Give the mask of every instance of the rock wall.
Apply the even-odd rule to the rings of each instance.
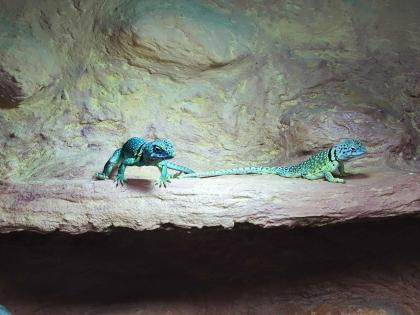
[[[175,141],[178,151],[177,160],[198,169],[236,165],[279,163],[310,153],[346,137],[359,137],[369,146],[369,155],[362,163],[401,162],[418,165],[420,93],[420,41],[418,17],[420,5],[417,1],[333,1],[189,1],[104,1],[50,0],[40,2],[0,0],[0,149],[0,176],[4,179],[19,181],[89,177],[99,169],[112,151],[130,136],[167,137]]]
[[[0,301],[15,314],[292,314],[348,314],[379,315],[420,313],[419,247],[415,241],[419,238],[420,144],[420,1],[305,0],[86,0],[0,1]],[[346,185],[264,176],[252,176],[180,181],[166,190],[153,189],[154,170],[128,169],[129,184],[117,191],[110,181],[92,181],[92,175],[101,169],[110,154],[130,136],[168,137],[177,145],[177,162],[199,170],[236,165],[285,163],[296,160],[347,137],[359,137],[368,147],[368,155],[350,164],[351,175]],[[42,232],[91,233],[77,235],[16,233],[21,230]],[[363,221],[387,217],[387,222],[368,223]],[[337,223],[355,220],[360,223],[345,225]],[[136,232],[116,228],[142,230]]]

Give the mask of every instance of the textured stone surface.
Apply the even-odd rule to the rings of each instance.
[[[365,171],[348,177],[346,184],[332,184],[322,180],[312,181],[301,179],[287,179],[272,175],[262,176],[229,176],[205,179],[190,179],[174,180],[167,189],[155,187],[152,180],[144,179],[157,174],[150,173],[131,174],[127,185],[123,188],[116,188],[112,181],[62,180],[42,182],[8,184],[4,181],[0,187],[0,194],[2,202],[0,206],[0,230],[4,232],[8,231],[29,230],[48,232],[56,230],[73,233],[82,233],[90,230],[101,231],[116,227],[124,227],[136,230],[150,230],[171,225],[184,228],[221,226],[229,229],[239,223],[248,223],[263,227],[321,225],[357,219],[384,218],[394,216],[420,213],[420,175],[418,174],[387,169]]]
[[[418,223],[407,222],[367,231],[324,226],[345,221],[418,215],[420,208],[419,138],[420,124],[420,1],[300,0],[119,0],[111,1],[89,0],[0,1],[0,232],[22,231],[82,233],[124,227],[135,230],[160,230],[116,236],[101,232],[96,240],[86,235],[72,236],[0,234],[0,302],[17,314],[280,314],[420,314]],[[113,151],[131,136],[168,137],[176,144],[178,155],[174,161],[199,170],[221,167],[292,162],[332,144],[344,137],[358,137],[367,145],[369,153],[349,167],[356,174],[343,185],[270,176],[248,176],[174,181],[167,190],[155,188],[151,179],[157,178],[156,170],[128,169],[128,186],[116,189],[111,181],[94,182],[91,175],[100,170]],[[317,236],[309,232],[288,243],[284,241],[297,229],[283,233],[266,227],[320,226],[331,232]],[[241,224],[263,227],[253,234],[227,230]],[[163,233],[175,226],[186,230],[193,240]],[[213,291],[195,292],[215,280]],[[222,227],[211,234],[207,228],[197,231],[191,228]],[[148,238],[148,233],[157,233],[156,239]],[[200,301],[188,303],[197,296]]]
[[[49,21],[44,12],[37,12],[36,8],[29,5],[25,5],[23,1],[12,3],[8,1],[2,1],[1,4],[2,9],[0,15],[0,109],[12,107],[26,98],[30,98],[40,93],[41,91],[58,83],[60,75],[60,62],[55,50],[57,42],[50,39],[48,29]],[[36,21],[30,17],[35,14],[39,14]]]
[[[0,103],[2,108],[8,108],[17,106],[23,96],[23,92],[16,79],[11,75],[4,70],[0,69]]]
[[[248,47],[256,30],[244,14],[224,11],[209,3],[198,1],[192,6],[190,1],[147,1],[128,1],[117,7],[117,13],[112,12],[103,28],[107,27],[110,34],[108,49],[111,56],[119,56],[124,58],[128,64],[143,69],[147,69],[150,73],[163,75],[175,80],[179,78],[194,78],[203,74],[209,70],[213,70],[237,63],[248,57],[251,53]]]
[[[112,151],[130,136],[168,137],[176,143],[179,161],[199,169],[237,165],[279,163],[330,145],[343,137],[358,136],[368,145],[371,154],[362,162],[408,164],[414,169],[418,164],[419,130],[419,69],[420,41],[418,27],[418,1],[372,1],[367,4],[361,1],[320,2],[316,1],[193,1],[114,1],[105,3],[98,1],[43,1],[35,5],[30,1],[1,1],[0,71],[0,177],[10,180],[44,180],[48,178],[91,177],[89,165],[94,162],[99,169]]]

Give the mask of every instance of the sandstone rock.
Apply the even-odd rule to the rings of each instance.
[[[383,161],[388,159],[394,154],[402,153],[409,157],[415,155],[415,148],[414,141],[403,123],[397,118],[392,116],[377,108],[370,106],[353,106],[349,104],[336,106],[325,104],[311,107],[303,106],[296,106],[282,116],[281,121],[283,129],[281,145],[288,148],[287,152],[299,155],[310,153],[311,154],[331,145],[337,143],[342,139],[355,137],[360,139],[368,148],[368,157],[377,161]]]
[[[5,108],[16,107],[24,95],[21,87],[14,77],[5,71],[0,69],[0,107]]]
[[[337,2],[327,6],[315,1],[278,2],[232,1],[116,1],[104,3],[96,1],[45,1],[36,5],[29,1],[15,2],[0,0],[2,11],[0,46],[0,91],[2,95],[0,111],[0,174],[7,190],[33,193],[35,183],[44,183],[39,188],[42,195],[48,190],[56,191],[55,182],[84,183],[78,189],[104,184],[90,182],[92,174],[100,170],[112,152],[131,136],[171,138],[177,149],[177,162],[198,170],[247,165],[271,165],[291,162],[332,144],[344,137],[359,137],[367,144],[369,155],[350,166],[366,167],[387,165],[401,170],[401,174],[418,173],[419,133],[419,112],[417,86],[420,45],[416,9],[419,4],[390,2],[384,6],[374,1],[366,6],[359,2]],[[252,211],[260,203],[272,208],[257,189],[251,196],[257,203],[242,211]],[[248,177],[222,179],[229,186],[245,181],[241,188],[247,190]],[[6,227],[13,211],[13,196],[8,197]],[[135,230],[156,227],[159,223],[147,221],[144,225],[134,225]],[[212,219],[205,216],[194,222],[192,226],[205,226]],[[229,228],[236,219],[228,219],[218,223]],[[189,226],[171,214],[171,223]],[[201,200],[199,195],[207,192],[198,189],[193,200]],[[88,230],[81,215],[81,230]],[[106,229],[107,224],[100,222],[97,229]],[[25,100],[20,107],[15,107],[21,98]],[[401,206],[401,212],[413,210]],[[268,189],[274,197],[276,191]],[[65,193],[72,194],[71,187]]]
[[[11,16],[0,16],[0,26],[1,30],[0,43],[0,108],[14,107],[23,99],[31,96],[43,89],[52,84],[59,71],[57,61],[51,43],[44,38],[37,37],[36,31],[24,22],[13,21]]]
[[[356,175],[350,176],[346,184],[332,184],[321,180],[287,179],[272,175],[266,176],[228,176],[205,179],[190,179],[176,180],[166,189],[158,189],[149,178],[157,178],[157,174],[144,172],[135,173],[136,169],[130,169],[128,184],[123,188],[116,188],[112,181],[61,180],[29,183],[11,183],[3,182],[0,188],[1,203],[0,208],[0,229],[3,233],[7,231],[30,230],[44,232],[59,231],[71,233],[83,233],[89,231],[104,231],[116,227],[122,227],[138,230],[154,230],[169,225],[187,229],[219,226],[230,229],[239,223],[248,223],[263,227],[288,227],[312,225],[317,226],[357,219],[385,218],[401,215],[418,214],[420,210],[420,175],[387,169],[380,169],[373,171],[359,169]]]
[[[249,53],[249,41],[255,31],[251,24],[247,23],[245,16],[229,14],[219,8],[204,1],[196,1],[193,6],[189,1],[144,1],[138,2],[130,1],[119,7],[109,18],[114,28],[111,32],[110,42],[108,49],[114,54],[126,58],[128,64],[143,68],[149,72],[170,76],[192,77],[198,75],[202,72],[227,66],[246,58]],[[115,17],[119,18],[116,23]],[[110,27],[110,24],[103,27]]]

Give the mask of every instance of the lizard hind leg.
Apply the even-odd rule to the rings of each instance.
[[[99,172],[95,174],[96,179],[107,179],[109,175],[112,171],[115,166],[121,162],[122,158],[122,148],[115,150],[113,154],[110,158],[106,163],[104,167],[102,172],[99,173]]]
[[[324,175],[328,182],[339,183],[343,183],[346,182],[342,179],[340,178],[336,178],[331,174],[333,173],[329,172],[326,171],[325,170]]]

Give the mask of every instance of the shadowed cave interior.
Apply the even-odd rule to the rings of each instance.
[[[357,222],[317,228],[309,227],[292,229],[263,229],[241,224],[232,230],[209,229],[186,231],[167,226],[165,230],[142,232],[116,230],[106,233],[90,233],[74,236],[58,233],[43,235],[24,232],[0,235],[0,254],[1,297],[18,314],[186,314],[220,314],[225,312],[236,314],[416,314],[420,306],[420,249],[419,244],[420,230],[418,218],[407,217],[394,220],[378,220],[370,222]]]

